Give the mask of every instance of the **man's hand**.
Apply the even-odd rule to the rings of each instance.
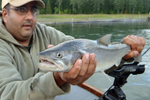
[[[89,54],[84,54],[82,58],[83,59],[78,59],[75,63],[72,69],[68,72],[55,72],[53,73],[54,75],[55,80],[58,86],[61,87],[65,82],[66,84],[66,82],[71,84],[74,85],[80,84],[87,80],[89,77],[93,75],[96,69],[97,62],[96,57],[97,56],[93,53]],[[48,47],[49,48],[53,46],[53,45],[50,44]]]
[[[72,69],[68,72],[54,72],[54,77],[56,82],[59,87],[61,87],[65,82],[66,84],[66,82],[71,84],[74,85],[80,84],[87,80],[89,77],[93,75],[96,69],[97,61],[96,62],[96,57],[94,53],[90,54],[91,55],[87,54],[84,54],[82,58],[83,59],[78,59],[75,63]]]
[[[132,35],[129,35],[124,38],[124,42],[125,44],[129,44],[131,47],[131,52],[130,52],[122,58],[126,59],[132,58],[138,55],[142,52],[143,48],[145,45],[145,39],[141,37]]]

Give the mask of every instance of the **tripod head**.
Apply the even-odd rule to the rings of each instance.
[[[126,83],[127,83],[127,79],[130,74],[131,74],[135,75],[144,73],[145,69],[145,65],[139,65],[138,66],[139,62],[135,62],[131,64],[125,64],[121,67],[117,69],[107,73],[109,75],[115,78],[114,81],[113,85],[104,93],[102,97],[99,98],[99,100],[126,100],[126,96],[121,89],[122,86]]]

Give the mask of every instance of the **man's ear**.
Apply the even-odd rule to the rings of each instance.
[[[7,22],[8,12],[6,9],[3,9],[2,12],[2,17],[5,24]]]

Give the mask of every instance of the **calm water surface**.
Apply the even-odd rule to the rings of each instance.
[[[97,39],[102,36],[106,34],[113,34],[111,42],[117,41],[119,41],[124,37],[130,34],[132,34],[144,37],[146,40],[146,45],[143,51],[143,52],[150,47],[150,27],[148,22],[144,21],[134,21],[130,22],[107,22],[91,23],[87,23],[69,24],[57,24],[49,25],[65,33],[66,34],[73,36],[76,38],[80,38]],[[130,75],[127,81],[129,82],[123,86],[122,89],[126,95],[127,96],[127,100],[150,100],[150,51],[148,51],[143,57],[143,61],[140,63],[145,64],[146,64],[146,69],[144,73],[145,74],[134,75]],[[101,73],[95,73],[91,78],[86,81],[88,83],[101,90],[106,91],[113,83],[113,79],[115,78],[110,77],[111,81],[104,75]]]

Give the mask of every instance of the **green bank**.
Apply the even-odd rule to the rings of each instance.
[[[148,16],[148,14],[48,14],[44,15],[41,15],[37,16],[37,20],[40,22],[46,23],[50,23],[65,22],[70,22],[85,21],[92,21],[107,20],[129,20],[133,19],[140,20],[146,20]]]

